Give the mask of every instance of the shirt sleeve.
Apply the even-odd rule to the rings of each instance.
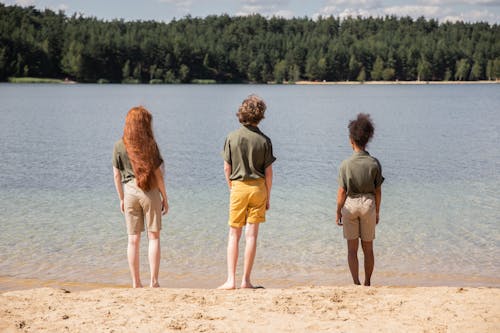
[[[117,146],[115,143],[113,150],[113,154],[112,163],[114,167],[121,170],[120,165],[121,165],[119,155],[117,150]]]
[[[157,144],[158,158],[158,162],[157,164],[159,168],[164,162],[162,155],[159,149],[158,145]]]
[[[345,164],[346,163],[342,162],[339,168],[338,179],[338,186],[347,190],[347,184],[345,168]]]
[[[382,174],[382,167],[379,161],[377,160],[376,160],[378,167],[378,172],[375,178],[375,188],[377,188],[381,186],[385,179]]]
[[[273,149],[271,140],[267,140],[267,144],[265,153],[264,168],[266,168],[272,164],[276,159],[276,158],[273,154]]]
[[[231,148],[229,138],[226,138],[223,151],[221,154],[223,158],[227,163],[232,164],[231,155]]]

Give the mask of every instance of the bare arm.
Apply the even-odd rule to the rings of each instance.
[[[347,196],[346,191],[343,187],[339,187],[338,190],[337,199],[337,203],[336,222],[338,226],[342,225],[341,221],[342,215],[341,210],[345,203]]]
[[[119,197],[120,203],[120,209],[123,214],[124,211],[124,196],[123,187],[121,181],[121,176],[119,171],[120,170],[115,167],[113,167],[113,170],[114,182],[117,193]]]
[[[163,174],[163,162],[162,165],[155,170],[155,177],[157,182],[158,188],[161,194],[162,198],[162,214],[165,215],[168,211],[169,208],[168,201],[165,184]]]
[[[267,192],[267,198],[266,209],[268,210],[270,207],[270,203],[271,191],[273,180],[273,173],[272,164],[265,169],[265,181]]]
[[[227,184],[230,190],[232,186],[232,183],[230,179],[231,171],[232,173],[232,168],[231,164],[230,164],[226,161],[224,161],[224,172]]]
[[[382,197],[382,193],[381,186],[379,186],[379,187],[375,189],[375,194],[376,212],[376,222],[378,225],[379,221],[379,215],[381,203]]]

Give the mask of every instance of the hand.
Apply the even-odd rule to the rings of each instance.
[[[379,213],[377,213],[376,216],[376,224],[380,223],[379,222]]]
[[[270,208],[270,200],[267,200],[266,203],[266,210],[269,210]]]
[[[339,212],[337,212],[336,217],[336,223],[338,226],[342,226],[343,224],[341,220],[342,216],[343,215]]]
[[[169,206],[167,200],[164,198],[163,197],[162,204],[162,215],[166,215],[169,209]]]
[[[124,212],[124,201],[122,198],[120,201],[120,210],[123,215]]]

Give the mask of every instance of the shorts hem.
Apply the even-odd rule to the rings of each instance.
[[[231,227],[238,228],[242,228],[244,225],[245,227],[245,225],[244,221],[243,223],[229,222],[228,221],[228,225]]]
[[[254,224],[263,223],[267,221],[265,220],[247,220],[247,223]]]

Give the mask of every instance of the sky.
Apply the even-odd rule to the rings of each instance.
[[[168,22],[175,18],[181,18],[187,15],[195,17],[203,17],[210,15],[228,14],[232,16],[239,15],[248,15],[258,13],[267,17],[278,16],[287,18],[298,17],[307,17],[315,19],[320,16],[328,16],[332,15],[337,17],[358,16],[382,16],[389,15],[434,18],[442,22],[446,21],[485,22],[500,24],[500,0],[342,0],[196,0],[27,0],[0,0],[0,3],[9,5],[32,6],[41,9],[48,8],[56,11],[62,10],[68,15],[78,13],[88,17],[94,17],[107,20],[117,19],[132,20],[152,20]]]

